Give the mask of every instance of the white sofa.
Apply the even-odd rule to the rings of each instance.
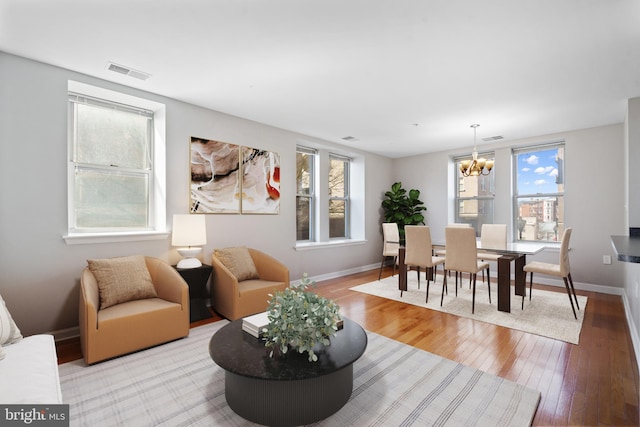
[[[63,404],[60,384],[56,350],[53,336],[41,334],[26,337],[12,344],[1,346],[5,356],[0,362],[0,404]]]

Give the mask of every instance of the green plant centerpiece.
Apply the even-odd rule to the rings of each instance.
[[[382,202],[382,206],[384,215],[384,222],[397,223],[401,242],[404,242],[404,229],[405,225],[424,225],[425,216],[421,213],[427,209],[424,204],[420,199],[420,191],[416,189],[412,189],[407,192],[402,186],[402,182],[396,182],[391,186],[391,190],[385,193],[385,198]]]
[[[334,302],[309,291],[309,287],[315,286],[315,282],[310,281],[305,273],[299,286],[291,286],[284,290],[271,295],[267,312],[269,323],[262,331],[262,335],[266,347],[271,347],[270,357],[273,357],[276,347],[283,356],[290,348],[301,353],[307,352],[309,362],[314,362],[318,360],[318,356],[314,352],[313,348],[318,344],[326,346],[330,345],[330,337],[336,335],[341,318],[339,312],[339,306]]]

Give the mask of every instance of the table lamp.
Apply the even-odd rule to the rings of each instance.
[[[173,217],[172,246],[178,246],[177,251],[184,258],[178,262],[177,268],[186,269],[200,267],[202,264],[199,259],[195,258],[202,250],[201,246],[206,244],[206,228],[204,215],[182,214],[175,214]]]

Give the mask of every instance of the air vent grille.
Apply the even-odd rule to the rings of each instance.
[[[502,136],[494,136],[490,137],[482,138],[482,141],[487,142],[489,142],[504,139],[504,137]]]
[[[354,142],[359,140],[358,138],[351,136],[346,136],[341,139],[348,142]]]
[[[132,77],[141,80],[146,80],[151,77],[151,74],[140,71],[124,66],[109,62],[107,69],[114,72]]]

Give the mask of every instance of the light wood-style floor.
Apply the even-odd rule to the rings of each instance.
[[[590,292],[576,291],[589,297],[579,346],[539,336],[513,330],[348,290],[354,286],[378,279],[378,269],[317,283],[315,291],[337,302],[343,315],[359,323],[366,329],[455,361],[519,383],[540,391],[542,396],[533,424],[537,426],[594,425],[639,426],[639,380],[638,367],[625,317],[621,297]],[[70,340],[57,345],[60,364],[81,357],[78,340]],[[534,284],[534,298],[536,288],[564,292],[562,289]],[[216,314],[212,319],[192,324],[192,327],[221,319]],[[382,273],[385,277],[392,274],[389,267]],[[437,295],[439,290],[435,288],[430,291]],[[567,310],[571,309],[567,300]]]

